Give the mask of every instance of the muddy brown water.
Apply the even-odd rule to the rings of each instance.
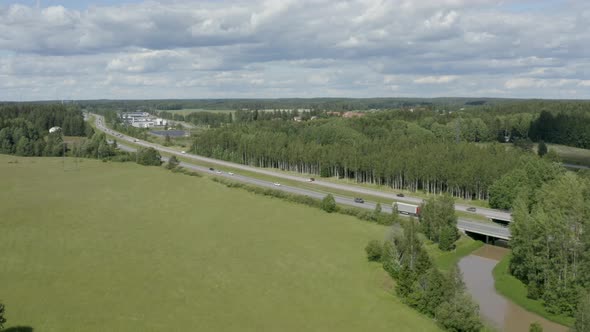
[[[494,327],[501,331],[512,332],[528,331],[531,323],[538,322],[546,332],[565,332],[569,330],[563,326],[550,321],[536,314],[529,312],[505,298],[496,292],[494,285],[494,281],[492,271],[495,266],[505,255],[509,253],[509,249],[488,245],[486,245],[469,255],[465,257],[459,262],[459,266],[463,274],[463,278],[466,286],[475,301],[479,304],[482,317]]]

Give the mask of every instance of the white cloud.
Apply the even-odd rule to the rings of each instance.
[[[487,92],[495,96],[518,97],[559,97],[563,94],[589,97],[590,49],[582,46],[590,43],[590,4],[581,1],[555,5],[547,10],[513,11],[510,0],[445,0],[435,1],[395,0],[329,0],[249,1],[237,0],[196,2],[187,0],[148,0],[135,4],[112,6],[92,6],[83,11],[59,6],[37,8],[32,6],[0,4],[0,80],[6,89],[0,92],[0,100],[17,98],[42,99],[51,98],[62,89],[83,98],[109,98],[113,93],[120,98],[156,98],[317,96],[381,96],[402,95],[413,96],[474,95]]]
[[[415,79],[414,78],[414,83],[421,84],[444,84],[449,83],[455,81],[458,77],[456,76],[447,75],[443,76],[430,76],[422,77]]]

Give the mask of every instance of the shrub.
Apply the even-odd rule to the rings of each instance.
[[[335,212],[337,207],[336,204],[335,200],[332,194],[329,194],[323,198],[322,201],[321,208],[325,211],[329,213]]]
[[[380,261],[382,254],[382,246],[379,241],[375,240],[370,240],[365,249],[367,255],[367,259],[370,261]]]
[[[141,148],[137,151],[136,156],[136,162],[141,165],[150,166],[160,166],[162,162],[161,160],[161,156],[158,151],[153,148]]]
[[[174,169],[179,166],[180,163],[178,159],[174,155],[170,157],[167,164],[166,163],[166,168],[171,170]]]
[[[529,327],[529,332],[543,332],[543,328],[542,327],[538,322],[533,322],[535,323],[531,323]]]
[[[473,302],[469,295],[458,293],[450,301],[442,303],[437,309],[435,315],[438,322],[441,327],[449,331],[479,332],[483,327],[479,317],[479,306]]]

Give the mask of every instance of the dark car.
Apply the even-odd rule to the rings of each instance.
[[[474,207],[468,207],[466,210],[470,212],[476,212],[476,208]]]
[[[400,197],[405,197],[405,196],[403,193],[399,193],[395,196]]]
[[[364,200],[361,198],[355,198],[354,201],[356,203],[364,203]]]
[[[209,168],[210,171],[214,171],[214,168]]]

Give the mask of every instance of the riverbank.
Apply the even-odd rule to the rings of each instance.
[[[480,306],[480,313],[484,321],[497,330],[508,332],[515,332],[528,331],[530,324],[536,322],[540,324],[545,331],[565,332],[569,331],[567,327],[556,323],[536,314],[513,302],[496,291],[493,271],[497,264],[509,255],[509,249],[489,245],[485,245],[459,261],[459,265],[467,289],[473,298]]]
[[[518,305],[529,311],[537,314],[549,320],[562,325],[573,326],[574,318],[548,313],[541,300],[534,300],[527,297],[527,289],[524,283],[523,283],[509,273],[509,268],[510,254],[506,254],[495,267],[492,272],[495,282],[495,287],[496,291]]]
[[[483,242],[474,240],[467,236],[462,235],[455,244],[456,248],[452,251],[444,252],[438,249],[438,244],[426,242],[426,248],[438,268],[444,271],[447,271],[457,264],[463,258],[467,256],[483,246]]]

